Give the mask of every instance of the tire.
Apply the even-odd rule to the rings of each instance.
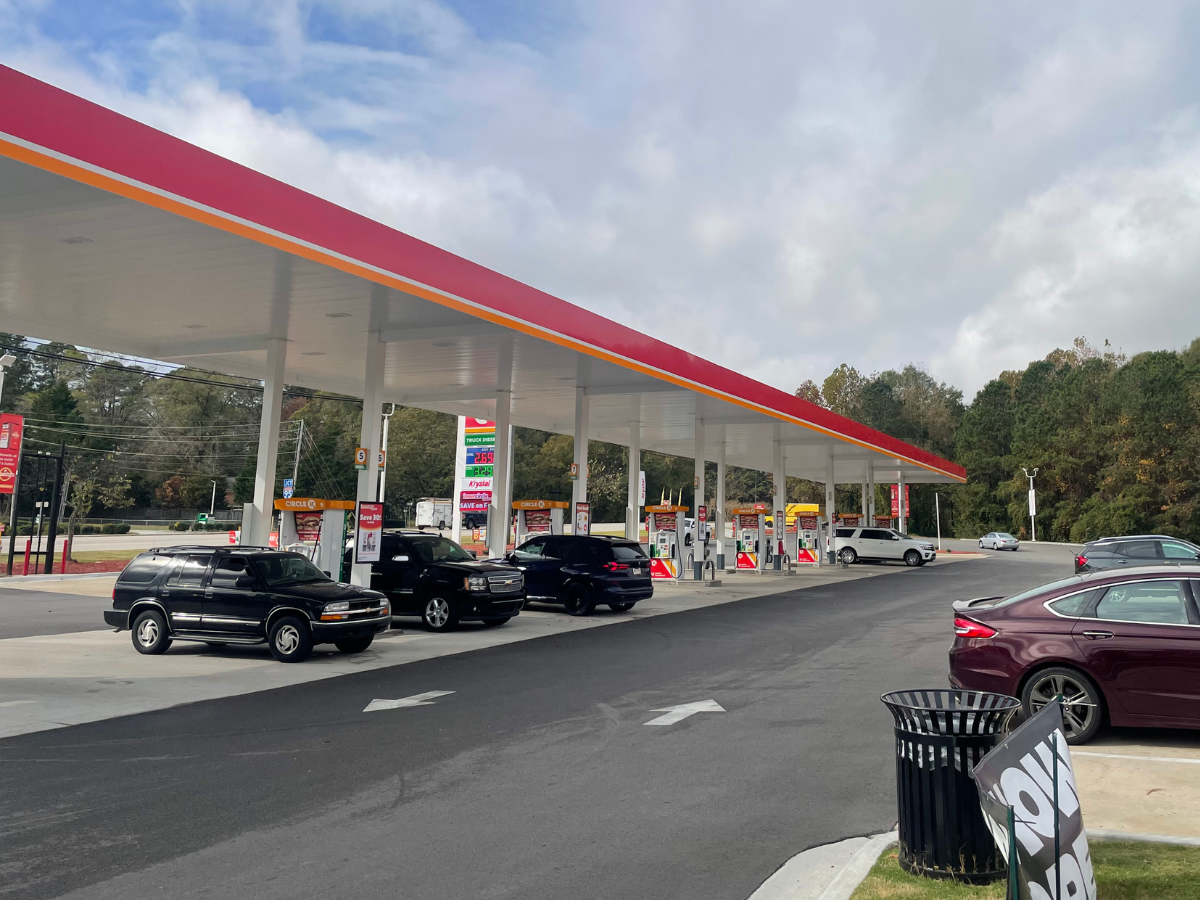
[[[984,543],[981,539],[979,542],[979,547],[980,549],[984,549]]]
[[[172,643],[165,619],[161,613],[155,610],[147,610],[137,615],[134,621],[131,631],[133,645],[138,652],[147,655],[159,655],[165,652]]]
[[[439,593],[434,593],[427,597],[422,608],[421,616],[424,626],[430,631],[442,633],[450,631],[457,627],[459,620],[458,612],[452,600],[447,599]]]
[[[510,621],[511,617],[505,617],[503,618],[486,620],[482,623],[487,627],[498,627],[504,625]]]
[[[921,565],[922,560],[921,554],[915,550],[910,550],[905,553],[903,558],[906,565],[910,567],[917,567]]]
[[[589,590],[585,585],[576,583],[567,587],[567,595],[564,606],[569,615],[576,616],[588,616],[594,611],[595,603],[591,598]]]
[[[842,563],[849,565],[856,563],[858,559],[856,551],[852,548],[846,547],[839,551],[839,558]]]
[[[296,616],[283,616],[271,626],[268,639],[270,651],[276,660],[285,663],[296,663],[304,661],[311,654],[313,643],[308,624]]]
[[[1021,709],[1025,718],[1031,717],[1061,692],[1067,700],[1063,705],[1063,721],[1064,731],[1068,744],[1082,744],[1092,739],[1103,725],[1104,713],[1102,695],[1092,680],[1080,671],[1067,667],[1051,667],[1037,672],[1029,678],[1021,692]]]
[[[335,645],[339,651],[349,654],[359,653],[364,651],[370,647],[374,638],[374,634],[363,637],[353,638],[335,642]]]
[[[626,612],[632,609],[636,603],[632,602],[619,602],[617,603],[609,603],[608,605],[611,610],[615,612]]]

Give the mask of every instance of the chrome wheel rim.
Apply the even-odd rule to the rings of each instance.
[[[1100,713],[1098,704],[1084,685],[1078,680],[1068,675],[1057,674],[1038,679],[1032,687],[1030,695],[1030,711],[1032,715],[1037,713],[1061,694],[1063,698],[1062,704],[1063,726],[1064,734],[1069,738],[1075,737],[1085,732],[1092,724]]]
[[[842,551],[841,558],[843,562],[849,564],[854,562],[855,558],[853,551],[847,549]]]
[[[148,648],[153,646],[158,640],[160,636],[160,630],[157,621],[152,618],[147,618],[140,625],[138,631],[138,638],[141,645]]]
[[[295,626],[289,625],[285,625],[276,633],[276,646],[279,651],[284,654],[291,654],[299,647],[301,638],[298,630]]]
[[[429,624],[435,628],[442,628],[447,622],[450,615],[450,611],[448,602],[441,598],[433,598],[427,604],[425,612],[426,618]]]

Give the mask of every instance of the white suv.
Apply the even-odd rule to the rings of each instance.
[[[921,566],[937,557],[932,543],[916,540],[891,529],[883,528],[851,528],[841,527],[835,531],[835,553],[841,562],[850,564],[860,560],[890,560],[901,561],[912,567]]]

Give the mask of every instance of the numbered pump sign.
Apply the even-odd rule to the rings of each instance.
[[[355,541],[355,563],[370,563],[379,561],[381,557],[381,540],[383,524],[383,504],[376,502],[359,502],[357,513],[357,531]]]

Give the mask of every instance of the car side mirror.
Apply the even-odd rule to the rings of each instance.
[[[398,563],[406,563],[410,561],[410,557],[407,555],[396,555],[391,558],[391,562]]]
[[[235,583],[236,588],[241,589],[254,589],[256,586],[256,582],[254,576],[247,573],[239,576]]]

